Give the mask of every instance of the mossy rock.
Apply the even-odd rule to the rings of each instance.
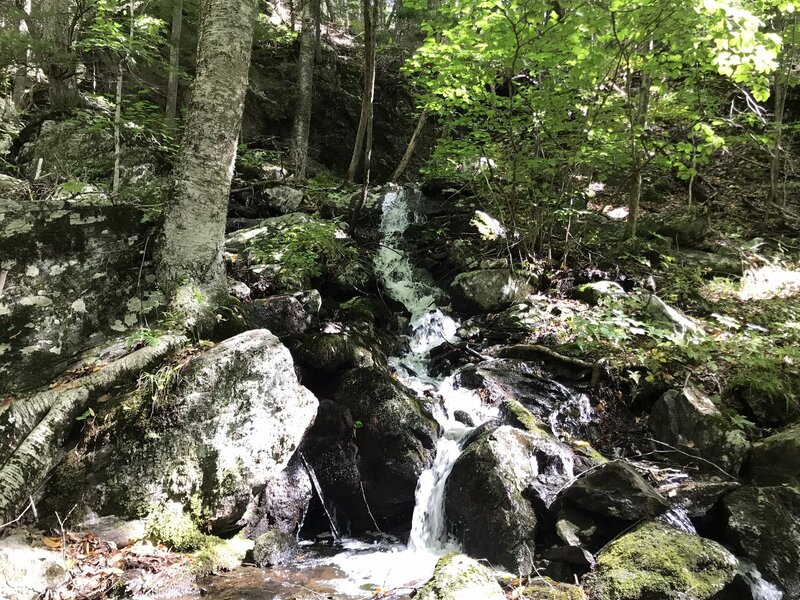
[[[779,427],[793,422],[800,418],[800,399],[795,391],[800,388],[800,377],[789,378],[790,371],[776,361],[773,365],[748,365],[740,369],[731,380],[727,391],[732,398],[742,405],[742,412],[752,419],[757,425],[769,427]]]
[[[597,555],[597,569],[588,576],[585,583],[597,600],[707,600],[714,598],[731,584],[738,570],[738,559],[717,542],[682,532],[658,521],[649,521],[612,542]]]
[[[294,341],[289,342],[294,356],[299,362],[312,368],[328,373],[337,373],[351,368],[372,367],[387,368],[387,359],[379,340],[367,334],[352,330],[347,330],[337,333],[326,333],[322,332],[305,336]]]
[[[259,536],[255,541],[255,545],[253,551],[253,557],[256,564],[260,566],[275,566],[284,564],[292,560],[296,554],[298,549],[297,541],[295,537],[289,534],[273,529]]]
[[[489,569],[463,554],[452,553],[439,558],[433,576],[418,593],[415,597],[418,600],[459,600],[470,598],[485,600],[505,600],[505,595]]]
[[[536,600],[586,600],[587,596],[581,587],[555,581],[547,577],[537,577],[526,586],[522,591],[520,597],[525,599]]]

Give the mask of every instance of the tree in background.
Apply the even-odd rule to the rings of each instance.
[[[296,180],[304,179],[306,171],[311,114],[313,95],[313,82],[315,55],[315,50],[317,42],[315,35],[319,21],[319,0],[304,0],[302,10],[302,21],[300,37],[300,48],[298,60],[298,99],[291,139],[291,157],[294,174]]]

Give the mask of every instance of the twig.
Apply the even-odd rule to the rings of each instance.
[[[37,513],[34,502],[32,496],[29,496],[29,502],[25,509],[13,520],[3,524],[0,524],[0,532],[5,528],[15,524],[20,521],[29,510],[33,510],[34,517],[36,517]]]
[[[365,505],[367,509],[369,515],[378,533],[383,533],[377,524],[366,498],[363,484],[363,480],[360,480],[359,483],[362,496]]]
[[[730,479],[735,481],[738,478],[721,468],[720,466],[713,462],[700,456],[683,451],[667,443],[654,439],[650,437],[646,437],[646,439],[656,444],[659,444],[668,448],[669,450],[699,461],[706,463],[712,466]],[[655,450],[656,453],[664,453],[669,452],[664,450]]]

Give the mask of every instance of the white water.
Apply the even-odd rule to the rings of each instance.
[[[435,305],[439,290],[418,278],[404,249],[403,234],[407,226],[418,218],[412,211],[413,195],[406,191],[387,192],[384,198],[381,229],[382,237],[381,247],[377,253],[375,267],[387,295],[404,305],[411,315],[409,351],[405,356],[388,359],[404,384],[421,395],[439,395],[443,404],[434,408],[433,413],[443,432],[437,444],[433,466],[420,475],[415,496],[415,505],[408,545],[390,544],[372,545],[345,539],[343,552],[325,561],[347,574],[347,578],[333,582],[343,594],[362,595],[366,585],[385,589],[417,584],[431,577],[438,558],[447,552],[458,549],[457,544],[448,537],[444,507],[445,483],[461,451],[460,443],[472,429],[455,420],[452,416],[456,410],[467,412],[477,426],[496,414],[496,409],[484,407],[476,393],[465,389],[455,389],[452,378],[436,378],[428,375],[429,351],[445,341],[455,341],[459,324]]]

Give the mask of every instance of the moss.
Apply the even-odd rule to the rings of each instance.
[[[512,426],[522,429],[531,433],[540,433],[546,435],[550,434],[543,422],[529,411],[519,402],[510,398],[502,403],[500,408],[501,412]]]
[[[212,536],[203,536],[205,539],[201,548],[193,555],[190,570],[197,575],[202,576],[232,570],[240,566],[246,552],[246,547],[235,540],[225,540]]]
[[[536,600],[586,600],[586,595],[581,587],[558,582],[546,577],[539,577],[529,583],[522,591],[521,598],[526,598]]]
[[[657,521],[651,521],[610,543],[598,556],[597,568],[586,581],[598,600],[655,600],[681,597],[687,600],[701,600],[713,597],[731,581],[736,571],[737,563],[735,557],[714,541],[683,533]]]

